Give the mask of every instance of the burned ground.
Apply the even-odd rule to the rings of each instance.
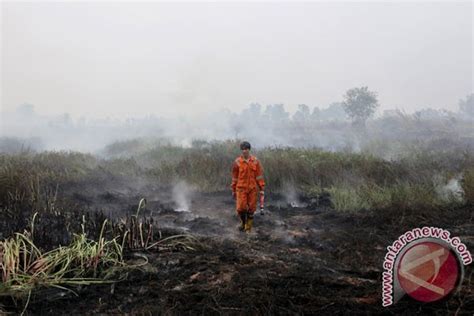
[[[431,304],[420,304],[406,297],[389,309],[381,306],[382,263],[387,248],[399,235],[412,228],[430,225],[446,228],[465,242],[469,249],[474,249],[473,207],[437,210],[414,210],[401,213],[396,210],[371,211],[354,213],[335,212],[331,207],[327,195],[315,200],[301,197],[298,205],[289,205],[280,195],[268,195],[265,215],[256,215],[254,231],[249,236],[236,230],[237,220],[230,195],[226,192],[192,195],[189,212],[178,212],[168,189],[148,184],[140,186],[121,184],[79,190],[71,187],[62,194],[77,206],[87,207],[91,215],[117,218],[135,212],[137,201],[142,197],[147,197],[147,204],[142,216],[152,217],[161,235],[190,234],[198,238],[193,250],[184,251],[174,250],[128,252],[126,262],[137,267],[128,270],[123,280],[112,284],[74,288],[76,295],[66,291],[51,289],[40,290],[32,294],[27,310],[28,314],[90,314],[94,313],[169,314],[356,314],[360,313],[411,314],[472,314],[474,310],[473,275],[472,265],[466,268],[464,282],[460,291],[446,300]],[[26,302],[3,299],[4,309],[19,313]]]

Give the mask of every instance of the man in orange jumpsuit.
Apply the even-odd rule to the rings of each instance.
[[[240,231],[250,232],[252,228],[254,214],[256,210],[257,198],[257,193],[264,194],[264,189],[265,185],[262,166],[259,160],[254,156],[250,155],[251,144],[245,141],[240,144],[240,148],[243,154],[235,159],[232,169],[232,194],[236,202],[236,209],[240,219],[241,223],[239,227]]]

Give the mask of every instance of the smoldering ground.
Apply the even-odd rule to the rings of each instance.
[[[88,184],[79,199],[75,191],[65,192],[78,205],[99,205],[104,209],[112,209],[116,218],[135,212],[139,198],[147,198],[147,203],[140,216],[152,217],[161,234],[175,234],[192,233],[200,242],[194,251],[139,251],[140,256],[127,259],[129,264],[139,264],[141,268],[130,270],[126,279],[112,284],[74,288],[76,295],[61,289],[38,290],[31,295],[28,310],[29,314],[86,313],[166,313],[177,314],[194,312],[235,314],[250,313],[338,313],[349,310],[353,313],[401,313],[414,308],[425,313],[439,313],[472,310],[471,289],[468,285],[472,280],[472,268],[468,267],[462,290],[449,300],[433,304],[419,304],[406,298],[387,310],[380,303],[382,261],[388,244],[397,238],[400,232],[416,226],[434,225],[441,226],[462,237],[468,247],[472,248],[472,217],[467,207],[454,209],[449,212],[408,210],[401,217],[398,210],[351,213],[335,212],[324,197],[306,198],[297,194],[301,205],[296,207],[290,204],[284,194],[268,194],[265,215],[255,215],[255,231],[248,236],[236,230],[237,221],[233,200],[229,192],[206,193],[191,189],[190,185],[182,182],[166,188],[157,183],[142,180],[138,183],[124,179],[104,186]],[[8,299],[2,299],[3,309],[14,311],[23,307],[21,303],[16,307]],[[180,199],[184,199],[189,209],[183,213]],[[182,195],[176,194],[176,189],[187,188]],[[120,191],[115,190],[116,186],[126,188]]]

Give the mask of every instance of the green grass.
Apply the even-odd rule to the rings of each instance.
[[[282,192],[290,182],[298,192],[308,193],[315,187],[332,193],[334,205],[346,205],[342,209],[357,205],[361,208],[382,208],[388,205],[423,205],[417,200],[426,199],[426,205],[439,205],[432,184],[433,178],[440,173],[446,181],[458,174],[462,174],[464,178],[463,185],[466,201],[473,201],[473,175],[474,155],[462,149],[442,150],[436,152],[429,148],[419,149],[411,143],[399,144],[400,152],[396,160],[385,160],[368,151],[363,153],[337,152],[329,152],[318,149],[278,148],[265,148],[253,151],[263,164],[268,192]],[[38,196],[47,193],[54,196],[55,186],[61,187],[76,183],[106,182],[116,178],[129,179],[144,179],[166,186],[171,185],[179,180],[183,180],[200,191],[207,192],[230,190],[231,167],[234,160],[239,154],[238,141],[232,140],[221,142],[194,141],[192,147],[180,147],[161,141],[149,141],[142,143],[136,140],[111,144],[108,149],[116,158],[105,159],[86,154],[70,152],[44,152],[36,154],[30,153],[11,155],[0,154],[0,201],[23,200],[40,200]],[[419,198],[411,197],[418,194]]]
[[[357,186],[353,186],[346,184],[342,184],[328,188],[331,195],[331,200],[335,209],[339,211],[348,212],[355,212],[363,210],[381,210],[390,208],[402,211],[412,209],[437,209],[441,207],[445,207],[458,205],[464,202],[453,198],[446,198],[438,193],[435,186],[429,183],[422,183],[414,184],[407,181],[400,181],[388,186],[379,186],[375,184],[365,184]]]
[[[106,240],[101,233],[98,240],[94,241],[87,238],[85,233],[75,235],[73,240],[68,246],[60,246],[49,251],[45,252],[36,246],[32,238],[33,231],[22,234],[17,233],[13,236],[4,240],[0,241],[0,270],[2,281],[0,285],[0,295],[22,296],[36,288],[45,287],[57,287],[62,288],[69,285],[84,285],[96,283],[104,283],[109,279],[111,268],[123,265],[122,248],[116,239]],[[102,226],[105,227],[106,221]]]
[[[335,210],[345,212],[352,212],[361,210],[369,208],[370,206],[368,202],[364,200],[358,190],[349,186],[340,186],[338,187],[334,186],[327,189],[331,195],[331,201]]]

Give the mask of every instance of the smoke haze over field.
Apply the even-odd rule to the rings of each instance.
[[[340,103],[335,103],[324,109],[301,106],[299,110],[293,113],[287,112],[282,104],[263,106],[259,104],[252,104],[240,112],[220,111],[192,118],[165,118],[150,116],[122,120],[114,119],[95,119],[75,118],[67,114],[55,116],[47,116],[37,113],[34,106],[30,104],[23,104],[14,111],[1,113],[3,120],[0,129],[0,152],[12,153],[22,151],[27,148],[37,151],[46,150],[76,150],[95,153],[113,157],[128,156],[169,144],[187,147],[194,146],[207,146],[209,141],[220,141],[236,139],[245,139],[250,141],[254,148],[273,146],[285,146],[305,148],[316,147],[331,151],[360,151],[369,144],[375,145],[377,150],[376,154],[385,158],[393,158],[403,144],[421,145],[444,150],[455,148],[463,148],[474,152],[474,115],[469,112],[426,109],[409,114],[393,110],[367,122],[366,128],[360,130],[348,120]],[[471,100],[470,106],[471,112],[474,107]]]
[[[322,107],[340,101],[342,94],[349,88],[366,85],[378,92],[382,110],[397,108],[410,112],[427,107],[456,110],[457,101],[473,91],[473,61],[472,2],[382,2],[251,3],[123,3],[99,2],[77,3],[55,2],[24,3],[2,2],[0,7],[2,24],[1,37],[1,110],[11,112],[25,102],[34,104],[37,112],[46,115],[69,113],[75,117],[86,116],[91,119],[109,117],[116,118],[152,116],[165,117],[202,114],[227,109],[237,113],[253,102],[268,104],[284,103],[289,111],[294,112],[300,103]]]

